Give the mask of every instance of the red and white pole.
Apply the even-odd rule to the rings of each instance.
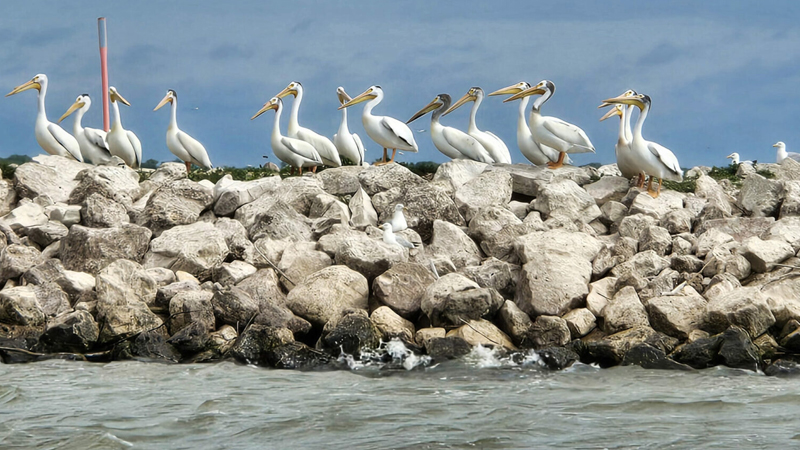
[[[101,66],[102,88],[103,119],[104,129],[107,133],[110,129],[109,106],[109,89],[107,65],[107,35],[105,17],[98,18],[98,26],[99,42]]]

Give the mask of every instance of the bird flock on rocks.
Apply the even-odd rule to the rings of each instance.
[[[452,159],[464,159],[493,164],[510,164],[512,160],[508,147],[496,134],[477,128],[477,110],[487,96],[510,95],[503,102],[520,100],[517,123],[517,145],[522,155],[534,165],[556,169],[571,162],[570,154],[595,152],[595,147],[580,127],[555,117],[542,115],[541,108],[555,95],[556,87],[552,81],[544,80],[535,85],[520,82],[487,94],[479,87],[472,87],[455,103],[448,94],[440,94],[405,122],[388,116],[373,115],[372,111],[384,99],[384,90],[377,84],[352,99],[341,86],[337,88],[338,108],[342,113],[339,129],[332,140],[300,125],[298,116],[305,89],[300,82],[292,81],[253,115],[254,119],[269,110],[275,111],[271,142],[275,156],[301,174],[306,167],[314,171],[319,166],[339,167],[345,159],[356,165],[366,165],[364,144],[358,135],[350,132],[347,121],[347,108],[363,102],[362,125],[370,139],[383,148],[383,159],[375,165],[394,162],[397,152],[418,152],[418,145],[408,124],[431,112],[430,136],[434,145],[442,154]],[[142,146],[136,135],[122,126],[119,104],[131,105],[114,86],[108,88],[113,120],[109,132],[82,126],[82,118],[92,104],[89,94],[81,94],[60,118],[58,123],[75,113],[72,135],[46,118],[45,105],[48,77],[39,73],[27,82],[13,89],[6,97],[31,89],[38,90],[38,112],[34,128],[36,141],[46,152],[96,164],[106,164],[116,155],[132,168],[140,167],[142,160]],[[629,89],[621,95],[604,100],[599,107],[611,107],[600,121],[619,115],[619,133],[615,151],[618,168],[625,178],[636,178],[636,186],[643,187],[647,181],[647,190],[654,198],[659,195],[664,180],[682,181],[683,172],[674,153],[662,145],[645,139],[641,133],[653,100],[647,95]],[[171,104],[171,114],[166,136],[167,148],[185,163],[188,173],[193,165],[209,169],[213,167],[207,152],[201,143],[177,127],[177,91],[169,90],[153,110]],[[472,103],[466,132],[440,123],[442,118],[468,102]],[[281,134],[280,121],[284,98],[293,96],[286,136]],[[787,152],[784,142],[774,144],[777,149],[777,163],[789,158],[800,160],[800,154]],[[727,156],[735,164],[754,164],[739,159],[738,152]],[[634,109],[640,110],[635,125],[630,127]],[[535,95],[527,118],[529,99]]]

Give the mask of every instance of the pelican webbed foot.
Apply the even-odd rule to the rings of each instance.
[[[547,162],[547,167],[551,169],[556,169],[562,167],[566,154],[567,153],[560,152],[559,155],[558,159],[555,163],[551,161]]]

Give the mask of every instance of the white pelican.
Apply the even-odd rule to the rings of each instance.
[[[38,112],[35,124],[35,137],[40,146],[49,154],[70,157],[83,162],[79,144],[75,138],[58,125],[48,121],[45,109],[45,98],[47,90],[48,82],[47,76],[43,74],[37,74],[28,82],[14,88],[6,97],[31,89],[36,89],[38,92]]]
[[[428,112],[432,111],[430,131],[432,141],[438,150],[452,159],[469,159],[486,163],[493,163],[493,159],[482,145],[473,137],[455,128],[441,125],[439,119],[443,112],[449,108],[451,103],[451,97],[447,94],[438,94],[431,102],[416,113],[406,123],[410,123]]]
[[[496,163],[502,163],[511,164],[510,152],[503,141],[491,132],[479,130],[476,124],[476,113],[484,97],[484,91],[479,87],[473,87],[453,105],[442,114],[447,115],[468,101],[473,101],[474,103],[471,109],[468,129],[466,133],[475,138],[486,150]]]
[[[395,206],[395,210],[391,219],[389,222],[394,232],[402,231],[408,228],[406,218],[405,220],[404,212],[406,209],[403,204],[398,204]]]
[[[683,172],[675,155],[668,149],[654,142],[645,140],[642,135],[642,128],[651,106],[651,98],[643,93],[630,96],[624,95],[603,101],[607,103],[634,105],[640,109],[640,114],[634,128],[630,147],[639,162],[639,168],[651,177],[648,182],[648,193],[655,198],[660,194],[661,186],[664,178],[675,181],[682,181]],[[652,184],[654,176],[660,179],[657,192],[652,190]]]
[[[543,165],[549,162],[556,162],[559,156],[559,152],[545,145],[541,146],[534,141],[525,116],[526,111],[529,100],[528,96],[521,98],[517,126],[517,142],[521,152],[530,162],[536,165]],[[525,90],[531,87],[529,83],[525,82],[521,82],[496,91],[488,94],[490,96],[516,94]],[[567,155],[564,162],[569,164],[571,161]]]
[[[615,146],[615,154],[618,168],[624,177],[630,180],[633,177],[637,177],[636,185],[642,188],[646,176],[641,169],[636,157],[637,155],[630,148],[632,137],[630,122],[632,114],[633,105],[626,106],[617,103],[613,108],[600,119],[601,122],[616,115],[620,117],[620,122],[618,140]],[[635,95],[636,91],[630,90],[623,94],[623,96]]]
[[[372,109],[381,102],[384,96],[382,88],[377,85],[373,85],[361,94],[340,106],[339,110],[363,102],[368,101],[362,112],[362,123],[366,132],[371,139],[383,147],[383,160],[380,164],[392,163],[396,155],[397,149],[417,153],[418,148],[411,130],[405,123],[391,117],[371,115]],[[387,162],[387,148],[393,149],[392,158]]]
[[[779,164],[783,162],[787,157],[792,159],[796,161],[800,161],[800,153],[792,152],[787,152],[785,142],[779,141],[772,146],[777,148],[776,162]]]
[[[738,165],[743,164],[753,165],[757,162],[755,161],[751,161],[747,160],[743,161],[740,160],[740,155],[736,152],[732,153],[725,158],[728,159],[732,159],[731,164],[738,166]]]
[[[388,244],[393,245],[399,245],[399,246],[411,249],[415,248],[414,244],[405,239],[404,237],[396,235],[392,230],[392,225],[389,223],[384,223],[381,228],[383,229],[383,241]]]
[[[202,144],[178,128],[176,119],[177,101],[177,95],[175,91],[170,89],[154,109],[155,112],[167,103],[171,103],[171,117],[166,136],[166,141],[168,149],[185,163],[188,174],[191,170],[192,164],[209,169],[213,168],[206,150]]]
[[[543,80],[536,85],[503,101],[506,102],[514,100],[530,95],[541,94],[533,103],[529,121],[529,127],[534,140],[538,144],[550,147],[560,152],[557,161],[547,163],[549,168],[558,168],[562,166],[567,153],[575,153],[596,152],[585,132],[581,128],[557,118],[550,116],[542,116],[539,109],[555,92],[555,84],[548,80]]]
[[[333,137],[333,142],[340,155],[350,159],[355,165],[360,166],[364,165],[365,149],[359,136],[355,133],[350,133],[347,122],[347,109],[342,109],[342,119],[337,133]],[[343,104],[351,100],[350,96],[346,93],[343,87],[337,87],[337,94],[340,104]]]
[[[322,164],[322,160],[314,146],[307,142],[299,139],[281,136],[279,126],[281,113],[283,108],[281,99],[277,97],[273,97],[250,119],[252,120],[271,109],[276,111],[271,139],[271,143],[273,151],[278,158],[292,167],[292,175],[297,167],[301,176],[303,167],[314,167]]]
[[[275,97],[282,98],[292,94],[295,98],[293,102],[287,129],[287,136],[305,141],[312,145],[322,159],[323,164],[334,167],[341,167],[341,161],[336,146],[327,138],[309,129],[300,126],[298,120],[298,112],[303,96],[303,87],[299,82],[293,81]]]
[[[113,114],[113,122],[110,130],[106,135],[109,150],[111,154],[120,157],[130,167],[138,169],[142,161],[142,154],[141,143],[135,134],[128,130],[123,129],[120,116],[118,101],[130,107],[130,103],[119,94],[115,87],[109,87],[109,100],[110,98]]]
[[[106,132],[95,128],[82,127],[82,120],[83,116],[90,108],[91,104],[91,100],[88,94],[83,94],[78,96],[74,103],[60,118],[59,123],[76,111],[73,127],[73,135],[78,142],[82,156],[96,165],[105,163],[111,160],[112,155],[109,151],[106,139]]]

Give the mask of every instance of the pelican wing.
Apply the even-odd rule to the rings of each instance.
[[[179,130],[177,133],[178,140],[190,156],[192,158],[192,162],[198,166],[210,169],[212,166],[206,150],[201,143],[186,133]]]
[[[356,133],[353,133],[352,135],[356,145],[358,152],[360,156],[360,160],[357,165],[362,165],[364,161],[365,157],[365,148],[361,139]]]
[[[141,143],[137,136],[131,131],[125,130],[128,138],[134,150],[135,155],[136,159],[135,164],[135,168],[140,167],[142,160],[142,150]]]
[[[654,142],[647,142],[648,148],[652,154],[659,158],[660,161],[672,172],[679,175],[683,175],[678,160],[672,151]]]
[[[475,161],[487,163],[493,163],[494,161],[482,145],[476,139],[461,131],[452,127],[443,127],[442,134],[448,144],[460,152],[466,158]]]
[[[573,148],[577,147],[579,148],[575,150],[586,149],[582,152],[594,152],[595,150],[588,137],[582,129],[574,125],[554,117],[546,117],[544,121],[544,128],[560,139],[573,145]]]
[[[64,148],[66,152],[73,156],[77,160],[83,162],[83,158],[78,145],[71,145],[76,143],[75,138],[58,125],[49,122],[47,129],[56,141]]]
[[[335,145],[327,138],[309,129],[300,126],[295,137],[312,145],[319,155],[327,165],[341,166],[341,160]]]
[[[417,151],[417,146],[411,130],[408,126],[396,119],[385,116],[381,117],[381,125],[398,138],[412,149],[404,149],[406,150]]]
[[[105,150],[109,157],[110,153],[108,150],[108,145],[106,141],[106,132],[102,130],[91,128],[84,128],[84,135],[87,139],[90,142],[101,149]]]
[[[281,142],[285,146],[291,151],[296,154],[311,161],[314,161],[322,164],[322,160],[320,156],[313,146],[307,142],[297,139],[282,137]]]

